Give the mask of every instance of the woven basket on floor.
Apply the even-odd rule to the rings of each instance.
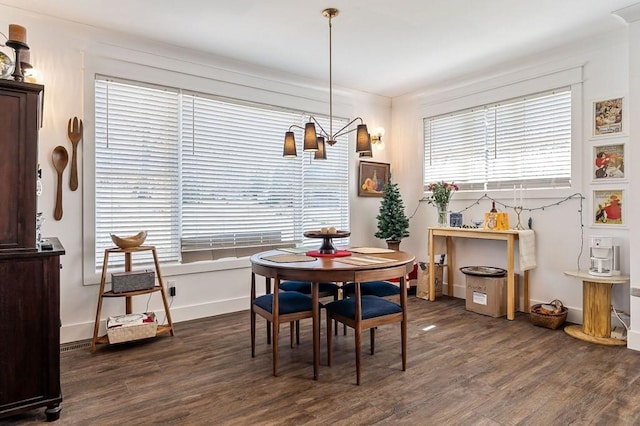
[[[530,318],[533,325],[547,328],[552,329],[556,329],[560,327],[565,321],[568,313],[568,309],[566,307],[562,306],[560,313],[542,313],[540,310],[542,304],[536,304],[531,307],[530,312]]]

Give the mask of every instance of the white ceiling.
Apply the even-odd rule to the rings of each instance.
[[[315,79],[328,80],[328,21],[321,13],[327,6],[339,9],[340,15],[333,20],[333,84],[387,96],[394,96],[431,85],[448,78],[465,75],[506,62],[516,61],[524,55],[537,53],[584,38],[622,28],[625,24],[611,12],[633,4],[639,0],[267,0],[16,0],[0,0],[2,4],[92,26],[156,40],[169,44],[191,48]]]

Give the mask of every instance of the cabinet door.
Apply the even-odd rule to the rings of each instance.
[[[0,183],[0,219],[0,250],[35,249],[36,180],[38,148],[37,143],[39,95],[43,86],[5,81],[0,80],[0,141]]]
[[[59,299],[59,256],[40,256],[38,257],[13,259],[0,261],[0,375],[0,415],[14,410],[34,407],[61,401],[59,355],[60,334]]]

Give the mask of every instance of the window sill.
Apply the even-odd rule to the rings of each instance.
[[[233,258],[195,262],[187,264],[161,264],[160,267],[163,279],[166,283],[167,278],[184,275],[222,271],[238,269],[250,268],[250,257],[243,257],[241,258]],[[84,285],[99,285],[101,278],[99,271],[86,279]],[[107,274],[107,281],[110,281],[110,274]],[[147,267],[153,267],[152,265]]]
[[[246,268],[250,267],[249,257],[244,257],[240,258],[231,258],[216,260],[211,260],[196,262],[185,264],[167,264],[161,265],[163,278],[173,276],[220,271]]]

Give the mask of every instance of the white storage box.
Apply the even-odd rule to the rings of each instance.
[[[132,314],[109,317],[107,320],[107,332],[109,343],[118,343],[148,338],[156,336],[157,328],[158,324],[154,312],[148,313]]]

